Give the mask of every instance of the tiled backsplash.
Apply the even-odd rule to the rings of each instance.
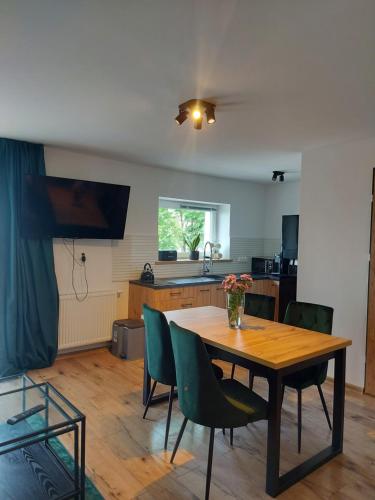
[[[121,282],[139,278],[145,262],[149,262],[153,267],[156,277],[160,278],[186,276],[199,274],[203,263],[175,263],[159,265],[154,265],[158,257],[157,238],[155,235],[134,235],[126,235],[125,240],[113,241],[112,246],[112,273],[113,281],[117,282]],[[261,238],[237,238],[231,238],[231,262],[225,261],[215,261],[213,267],[212,272],[218,274],[224,274],[232,272],[236,273],[250,271],[251,267],[251,258],[255,256],[272,255],[280,250],[280,240],[265,240]]]

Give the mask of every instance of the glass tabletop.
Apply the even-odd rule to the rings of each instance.
[[[52,433],[74,424],[82,419],[83,415],[58,391],[50,383],[35,383],[27,374],[0,379],[0,454],[20,444],[25,445],[30,442],[41,437],[46,438]],[[10,418],[30,409],[39,409],[36,413],[12,425],[8,422]]]

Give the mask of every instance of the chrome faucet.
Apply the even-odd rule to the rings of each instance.
[[[204,275],[210,272],[210,267],[211,269],[213,264],[212,255],[212,250],[213,244],[209,241],[208,240],[205,244],[203,254],[202,271],[202,275]],[[210,254],[208,257],[206,254],[206,249],[207,245],[209,245],[210,250]],[[207,262],[207,257],[209,260],[208,264]]]

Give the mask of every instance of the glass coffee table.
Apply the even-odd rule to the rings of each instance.
[[[16,498],[41,500],[46,499],[60,500],[69,498],[84,499],[85,493],[85,416],[49,383],[35,383],[27,374],[0,379],[0,498]],[[73,454],[69,454],[58,438],[66,434],[73,443]],[[11,418],[31,409],[36,413],[12,424]]]

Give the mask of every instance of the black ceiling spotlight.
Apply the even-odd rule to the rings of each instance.
[[[175,119],[176,123],[179,125],[180,125],[188,118],[188,114],[187,110],[181,110],[181,108],[178,115]]]
[[[215,114],[214,112],[215,106],[210,107],[206,108],[207,123],[210,124],[212,124],[216,122]]]
[[[191,99],[179,105],[179,115],[175,119],[178,125],[181,125],[189,116],[192,120],[195,129],[200,130],[202,127],[204,113],[206,115],[208,125],[216,122],[215,113],[215,104],[203,100],[197,99]]]
[[[274,182],[278,180],[277,179],[279,176],[279,181],[282,182],[284,182],[284,176],[285,172],[281,171],[273,171],[272,181]]]

